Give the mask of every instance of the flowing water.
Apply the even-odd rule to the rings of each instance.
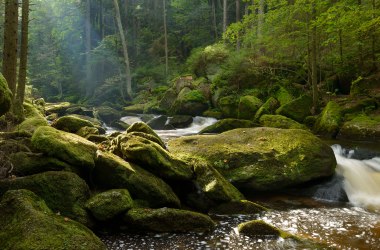
[[[113,234],[101,233],[101,237],[109,249],[240,249],[315,249],[309,242],[297,242],[290,240],[267,238],[251,238],[238,234],[236,228],[240,223],[255,219],[261,219],[284,230],[324,245],[321,249],[380,249],[380,152],[379,148],[368,150],[366,146],[357,148],[348,146],[332,145],[338,163],[335,176],[331,180],[313,187],[307,196],[297,196],[290,194],[272,194],[258,195],[247,198],[267,207],[271,210],[260,215],[241,216],[243,215],[229,216],[211,215],[218,224],[216,229],[212,233],[198,234],[194,233],[184,234],[157,234],[151,233],[141,234],[125,233]],[[191,134],[196,134],[202,128],[215,122],[206,118],[196,118],[191,126],[187,129],[163,131],[156,131],[165,139]]]

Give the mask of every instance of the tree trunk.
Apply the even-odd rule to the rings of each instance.
[[[28,36],[29,14],[29,0],[23,0],[22,3],[22,17],[21,30],[22,28],[21,35],[21,41],[20,58],[19,73],[19,77],[17,89],[17,95],[16,97],[18,101],[22,104],[24,100],[25,92],[26,79],[27,67],[28,45]]]
[[[85,88],[87,97],[90,97],[92,92],[91,75],[91,58],[90,54],[91,50],[91,4],[90,0],[86,0],[86,6],[85,27],[85,55],[86,67],[85,65],[86,77]]]
[[[215,1],[217,0],[213,0],[211,1],[212,5],[212,10],[213,22],[214,34],[215,38],[215,42],[217,41],[218,37],[217,25],[216,10],[216,6]]]
[[[377,40],[376,37],[376,27],[374,27],[372,31],[372,69],[373,71],[377,71],[377,64],[376,47]],[[376,0],[372,0],[372,5],[373,13],[372,18],[375,19],[376,17],[375,10],[376,12]]]
[[[227,4],[227,0],[223,0],[223,32],[225,32],[227,28],[227,8],[228,8]]]
[[[315,25],[312,26],[311,37],[311,43],[312,41],[311,48],[311,66],[312,84],[313,104],[313,108],[312,113],[315,114],[318,110],[318,82],[317,61],[317,29]],[[312,19],[315,20],[316,18],[316,10],[315,3],[312,3]]]
[[[6,0],[5,3],[4,40],[3,61],[3,74],[8,83],[8,85],[14,96],[15,96],[16,87],[17,71],[17,53],[18,31],[18,0]]]
[[[118,29],[122,45],[124,57],[124,61],[126,68],[126,84],[127,94],[129,98],[132,98],[132,90],[130,65],[128,53],[127,44],[124,33],[121,21],[120,11],[119,7],[118,0],[114,0],[113,2],[115,10],[115,15]],[[124,99],[124,93],[124,85],[122,85],[120,90]]]
[[[168,59],[168,44],[167,29],[166,12],[166,0],[163,0],[163,17],[164,29],[165,51],[165,76],[167,79],[168,75],[169,66]]]
[[[236,23],[240,22],[240,0],[236,0],[235,2],[236,8],[235,14],[236,16]],[[236,48],[238,51],[240,48],[240,34],[238,34]]]

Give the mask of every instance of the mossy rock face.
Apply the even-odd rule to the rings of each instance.
[[[19,152],[9,155],[10,159],[14,167],[13,172],[16,176],[23,176],[36,174],[48,171],[60,171],[64,170],[68,171],[72,171],[72,167],[68,164],[56,158],[45,156],[37,153],[25,152]]]
[[[312,134],[304,130],[267,128],[246,128],[244,129],[237,129],[223,133],[219,135],[201,135],[184,137],[171,140],[168,145],[169,150],[178,154],[185,154],[202,158],[217,169],[226,179],[232,182],[235,186],[248,188],[252,190],[275,190],[302,183],[325,176],[330,176],[335,172],[336,161],[332,150],[328,145]]]
[[[239,119],[227,118],[228,119],[223,119],[218,121],[214,124],[207,127],[200,131],[200,134],[213,133],[221,133],[230,130],[238,128],[249,128],[259,126],[253,122],[249,120],[243,120]]]
[[[96,195],[87,201],[85,206],[97,220],[104,221],[109,220],[125,212],[133,207],[133,201],[127,189],[113,189]]]
[[[258,98],[254,96],[244,96],[240,98],[238,109],[238,118],[241,119],[253,120],[258,109],[263,105],[262,101]]]
[[[118,111],[110,107],[106,106],[102,106],[97,108],[96,109],[96,116],[100,118],[99,119],[107,124],[113,123],[112,122],[120,119],[121,117],[121,113]]]
[[[25,249],[38,250],[36,249],[78,250],[83,249],[104,250],[107,248],[96,235],[83,225],[67,218],[56,215],[47,207],[44,201],[32,192],[28,190],[13,190],[5,193],[0,203],[0,240],[2,249],[6,250],[15,249]]]
[[[274,93],[273,97],[279,101],[281,107],[282,106],[286,104],[289,103],[294,100],[294,98],[285,88],[281,86],[282,87],[278,87],[276,91]]]
[[[256,214],[261,213],[265,211],[268,211],[268,209],[260,205],[247,200],[242,200],[238,201],[233,201],[226,203],[221,204],[215,207],[210,210],[210,213],[219,214],[248,214],[246,215],[252,214]]]
[[[77,135],[58,130],[54,128],[47,126],[39,127],[35,132],[32,137],[32,145],[38,150],[49,156],[55,157],[68,163],[79,170],[79,171],[85,175],[87,174],[94,168],[95,164],[94,160],[97,148],[95,144]]]
[[[156,138],[157,139],[152,140],[160,145],[164,148],[166,148],[165,144],[161,139],[154,131],[154,130],[149,127],[146,123],[142,122],[135,122],[128,128],[126,132],[128,133],[139,132],[144,133]],[[145,136],[144,138],[146,138]]]
[[[210,117],[218,119],[221,119],[223,116],[222,112],[217,110],[209,110],[205,111],[202,115],[206,117]]]
[[[215,223],[213,221],[209,216],[202,214],[194,212],[183,210],[167,208],[154,209],[140,208],[136,208],[130,210],[125,214],[124,219],[128,225],[132,225],[134,229],[143,231],[164,232],[179,232],[183,233],[190,232],[200,232],[211,231],[215,227]]]
[[[0,74],[0,116],[4,115],[6,113],[10,110],[12,101],[12,94],[5,79],[1,73]]]
[[[43,115],[38,109],[37,107],[30,103],[26,102],[25,102],[23,106],[24,108],[25,120],[17,126],[17,130],[21,130],[26,131],[30,133],[33,133],[38,127],[43,126],[47,126],[48,124],[47,120],[46,119]]]
[[[131,105],[123,108],[123,114],[140,114],[144,113],[145,105],[146,104],[133,104],[135,105]]]
[[[380,80],[380,74],[376,74],[371,76],[363,78],[361,77],[352,83],[350,91],[350,95],[357,97],[357,96],[361,96],[365,95],[375,97],[375,96],[379,96],[380,92],[380,88],[379,84]]]
[[[110,125],[111,127],[116,128],[121,130],[125,130],[124,131],[128,129],[130,126],[130,125],[120,120],[116,120],[118,121],[113,121]]]
[[[204,111],[208,109],[208,104],[206,99],[203,95],[201,91],[197,90],[192,90],[188,88],[183,88],[185,89],[182,89],[173,105],[172,105],[170,113],[181,115],[187,115],[194,116],[201,115]]]
[[[73,116],[69,116],[71,115],[67,116],[64,116],[59,118],[55,121],[52,123],[52,127],[53,127],[60,130],[72,133],[75,133],[84,127],[94,127],[94,125],[90,122],[86,120]]]
[[[354,98],[348,98],[340,100],[337,100],[337,102],[341,107],[342,113],[343,115],[356,113],[361,112],[366,112],[370,111],[375,110],[379,107],[375,99],[371,98],[364,97],[360,98],[361,97],[356,97]]]
[[[58,103],[46,103],[45,108],[45,110],[46,114],[50,115],[51,114],[56,113],[60,116],[64,115],[66,112],[66,110],[72,105],[68,102],[62,102]]]
[[[304,95],[288,103],[283,105],[278,109],[276,110],[276,114],[285,116],[290,118],[298,122],[303,122],[304,119],[311,114],[312,103],[312,99],[309,95]]]
[[[220,98],[218,104],[218,106],[222,113],[224,118],[237,118],[238,116],[238,108],[239,100],[234,96],[225,96],[227,97]]]
[[[171,187],[162,180],[149,172],[134,164],[129,163],[117,156],[110,153],[98,151],[97,155],[96,166],[93,172],[93,180],[96,185],[102,188],[119,189],[128,189],[131,194],[133,199],[139,199],[146,200],[152,207],[169,206],[179,207],[180,201],[171,188]]]
[[[265,222],[261,220],[254,220],[248,222],[242,223],[238,225],[238,232],[241,234],[254,237],[257,236],[265,236],[280,237],[285,239],[290,238],[296,238],[296,237],[273,226],[268,224]]]
[[[87,139],[90,135],[99,135],[99,130],[95,127],[89,126],[91,127],[85,126],[83,127],[82,127],[75,133],[78,135],[82,137]]]
[[[338,134],[340,125],[342,121],[342,113],[341,109],[339,105],[333,101],[330,101],[325,107],[319,117],[318,117],[314,127],[314,131],[318,134],[333,138]]]
[[[308,130],[308,128],[302,124],[299,123],[287,117],[280,115],[262,115],[259,121],[260,123],[263,127],[269,127],[287,129],[303,129]]]
[[[171,88],[165,92],[165,93],[163,97],[160,101],[159,104],[159,108],[163,110],[169,111],[173,105],[177,97],[177,94],[175,90]]]
[[[258,121],[262,115],[269,114],[274,114],[275,110],[276,110],[279,108],[280,104],[275,98],[271,97],[258,109],[258,110],[255,115],[254,120],[254,121]]]
[[[367,115],[362,114],[357,116],[353,119],[345,122],[342,126],[338,135],[338,139],[360,140],[371,141],[380,141],[380,114],[367,116]]]
[[[158,144],[142,137],[123,133],[112,140],[109,149],[114,154],[119,156],[129,162],[132,162],[141,166],[145,169],[164,179],[171,180],[189,180],[193,177],[193,173],[190,167],[183,161],[179,159],[164,149]]]
[[[4,194],[7,190],[26,189],[32,191],[45,200],[46,204],[55,212],[59,212],[63,215],[82,223],[86,225],[90,225],[90,220],[84,206],[89,197],[89,188],[85,182],[80,177],[73,173],[60,171],[58,172],[47,172],[39,174],[11,179],[0,180],[0,195]]]

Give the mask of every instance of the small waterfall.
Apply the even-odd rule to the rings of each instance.
[[[337,174],[344,177],[343,186],[349,200],[353,205],[367,208],[375,210],[380,210],[380,157],[376,157],[368,160],[357,160],[351,158],[355,151],[349,151],[344,149],[339,145],[333,145],[332,147],[334,151],[337,162]]]

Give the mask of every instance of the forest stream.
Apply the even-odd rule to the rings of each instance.
[[[123,234],[101,233],[101,238],[109,249],[309,249],[313,247],[307,243],[281,239],[265,238],[252,238],[237,234],[237,224],[251,220],[260,219],[286,231],[321,243],[328,249],[377,249],[380,244],[380,201],[379,197],[380,183],[380,150],[378,145],[367,143],[325,141],[332,146],[338,164],[335,176],[324,184],[311,187],[301,194],[297,191],[291,190],[283,194],[247,195],[249,199],[270,208],[271,210],[260,215],[238,215],[232,216],[210,215],[218,224],[216,229],[210,233],[196,233],[178,234],[170,233]],[[156,131],[166,142],[171,138],[198,133],[204,127],[213,124],[216,120],[197,116],[190,128],[174,130]],[[126,122],[137,121],[139,117],[125,117],[121,119]]]

